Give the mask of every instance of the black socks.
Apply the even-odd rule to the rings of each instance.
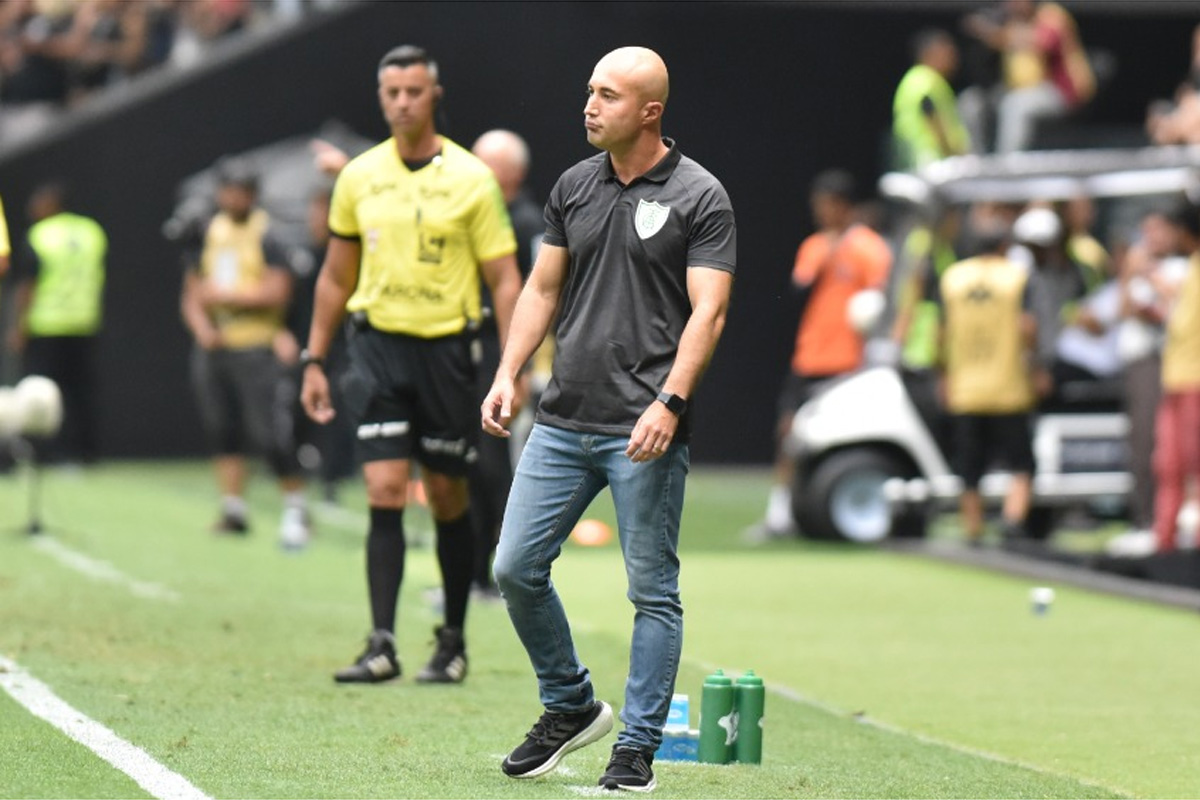
[[[445,626],[462,630],[465,623],[467,604],[473,576],[475,543],[474,533],[469,514],[464,514],[457,519],[445,522],[437,521],[437,555],[443,578]]]
[[[366,559],[368,586],[374,630],[394,631],[399,590],[403,579],[406,551],[406,543],[403,526],[403,510],[371,507],[370,512],[370,526],[366,546]]]

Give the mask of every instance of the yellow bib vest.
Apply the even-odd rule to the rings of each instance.
[[[1176,303],[1169,316],[1162,358],[1162,386],[1168,391],[1192,391],[1200,389],[1200,256],[1193,255]]]
[[[1021,332],[1021,320],[1027,275],[1020,266],[1000,256],[982,256],[957,263],[948,268],[940,281],[945,317],[944,343],[946,355],[947,401],[950,412],[962,414],[1000,414],[1025,412],[1032,408],[1034,400]]]
[[[214,217],[208,228],[200,261],[200,277],[225,289],[237,289],[251,287],[263,280],[269,268],[264,257],[263,242],[269,223],[269,218],[265,211],[258,209],[253,212],[245,222],[239,223],[223,212]],[[282,328],[283,312],[278,309],[216,309],[212,312],[214,324],[220,332],[226,347],[233,349],[244,349],[270,346],[274,336]]]
[[[37,284],[27,318],[28,335],[37,337],[94,335],[100,329],[102,318],[102,295],[105,279],[106,235],[98,223],[86,217],[64,212],[40,221],[29,230],[29,242],[38,260]]]

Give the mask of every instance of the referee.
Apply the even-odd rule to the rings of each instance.
[[[386,53],[378,68],[378,101],[393,136],[349,162],[337,177],[328,221],[332,236],[316,286],[313,319],[303,363],[302,403],[309,416],[323,424],[335,416],[323,363],[344,313],[352,314],[351,364],[343,384],[345,409],[356,428],[370,510],[366,563],[373,629],[364,652],[352,665],[335,673],[337,682],[380,682],[401,675],[394,639],[395,617],[405,563],[404,510],[414,459],[420,466],[437,531],[437,554],[444,582],[445,624],[436,628],[437,650],[417,677],[418,682],[457,683],[466,678],[467,660],[463,631],[472,575],[473,549],[466,474],[476,456],[477,418],[476,369],[472,344],[481,316],[480,275],[491,291],[499,335],[505,337],[522,281],[515,261],[516,242],[500,191],[490,169],[461,146],[438,134],[433,117],[442,93],[436,62],[421,48],[405,44]]]

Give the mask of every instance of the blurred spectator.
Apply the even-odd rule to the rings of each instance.
[[[199,64],[212,43],[248,28],[261,20],[285,22],[297,18],[295,11],[318,10],[331,6],[329,2],[307,2],[297,5],[256,3],[251,0],[3,0],[0,4],[0,143],[30,137],[48,125],[63,109],[105,87],[122,82],[150,68],[169,63],[185,68]]]
[[[1153,529],[1156,488],[1152,457],[1155,443],[1155,419],[1161,396],[1161,353],[1164,323],[1171,299],[1187,271],[1187,259],[1180,256],[1181,243],[1179,225],[1173,220],[1173,211],[1155,209],[1146,214],[1139,225],[1140,239],[1130,246],[1120,270],[1121,296],[1121,319],[1118,330],[1118,349],[1124,372],[1124,404],[1129,423],[1130,470],[1134,480],[1134,489],[1130,497],[1132,530],[1112,546],[1114,554],[1135,555],[1152,552],[1156,543]]]
[[[1200,143],[1200,25],[1193,30],[1191,61],[1187,75],[1177,88],[1173,100],[1157,100],[1150,104],[1146,121],[1146,131],[1152,142],[1159,145]]]
[[[1112,276],[1112,260],[1105,246],[1092,234],[1096,221],[1096,206],[1091,197],[1081,195],[1070,199],[1056,203],[1054,208],[1066,227],[1066,248],[1068,257],[1084,268],[1084,273],[1089,289],[1093,289],[1107,282]]]
[[[469,509],[475,534],[475,566],[472,589],[480,596],[499,598],[499,593],[491,577],[491,566],[513,477],[513,454],[510,450],[510,440],[491,436],[483,436],[477,442],[478,460],[472,465],[469,477],[470,499]],[[510,131],[496,129],[483,133],[472,146],[472,152],[492,170],[501,189],[517,242],[517,263],[523,281],[529,276],[545,228],[542,207],[532,199],[524,185],[530,162],[528,146],[520,136]],[[477,367],[478,401],[482,404],[490,389],[500,362],[501,346],[492,306],[491,294],[486,285],[481,285],[483,316],[479,331],[481,358]],[[527,369],[522,375],[517,388],[518,407],[513,409],[514,417],[528,400],[530,379]]]
[[[4,280],[9,270],[11,262],[11,245],[7,223],[2,202],[0,202],[0,332],[3,332],[5,316],[4,295],[2,289],[4,285]],[[5,354],[9,346],[4,337],[0,337],[0,361],[0,384],[8,383]],[[0,449],[0,473],[12,464],[6,451]]]
[[[1162,397],[1157,411],[1155,437],[1154,468],[1157,485],[1155,498],[1154,527],[1158,551],[1167,552],[1176,548],[1177,522],[1186,497],[1195,500],[1200,486],[1200,253],[1195,249],[1200,241],[1200,210],[1189,204],[1181,209],[1177,218],[1182,229],[1183,247],[1190,255],[1186,272],[1168,314],[1162,357]]]
[[[251,20],[253,5],[247,0],[186,0],[177,4],[177,24],[170,59],[171,63],[181,67],[191,67],[201,62],[209,46],[224,37],[242,30],[248,26]]]
[[[207,227],[199,260],[189,265],[182,284],[181,313],[196,342],[191,367],[200,414],[214,454],[214,468],[221,495],[221,514],[213,530],[222,533],[245,534],[249,528],[244,492],[247,477],[246,454],[252,451],[267,456],[285,499],[279,534],[282,546],[294,549],[308,543],[310,523],[291,429],[278,424],[276,394],[286,360],[296,361],[295,341],[289,343],[282,324],[293,286],[284,251],[270,235],[267,212],[257,206],[258,176],[249,163],[228,158],[218,164],[217,214]]]
[[[806,238],[799,247],[792,272],[792,285],[801,295],[802,309],[791,366],[779,400],[776,439],[775,478],[764,521],[745,532],[751,540],[784,535],[794,530],[791,508],[791,488],[794,475],[793,461],[782,448],[797,409],[828,381],[862,366],[864,345],[863,336],[849,323],[847,309],[849,302],[859,291],[883,288],[892,264],[892,255],[886,242],[870,228],[856,221],[856,187],[853,177],[843,170],[830,170],[820,173],[813,181],[809,198],[818,231]]]
[[[277,416],[283,426],[293,430],[300,464],[307,471],[315,471],[321,480],[325,501],[336,501],[338,483],[355,474],[354,431],[347,415],[338,416],[327,425],[318,425],[308,418],[299,402],[301,377],[298,358],[302,343],[306,340],[311,323],[316,282],[330,236],[327,222],[333,185],[327,183],[319,186],[310,194],[305,217],[306,236],[303,242],[285,248],[288,265],[292,274],[293,289],[285,320],[285,329],[278,335],[275,350],[286,367],[276,392]],[[340,380],[348,365],[345,335],[339,330],[332,341],[325,366],[336,401],[341,400]]]
[[[963,257],[969,257],[983,253],[994,245],[995,231],[1000,229],[1011,233],[1011,227],[1024,208],[1020,203],[993,201],[976,201],[968,207],[956,242],[955,251]],[[1013,246],[1013,250],[1022,250],[1022,254],[1012,253],[1019,260],[1024,253],[1023,249]]]
[[[1082,269],[1067,256],[1065,228],[1057,214],[1049,208],[1034,206],[1018,217],[1013,226],[1013,240],[1029,250],[1033,267],[1029,279],[1031,309],[1037,324],[1037,339],[1034,351],[1034,388],[1040,399],[1056,405],[1060,400],[1055,379],[1059,336],[1065,325],[1074,322],[1078,301],[1088,292]]]
[[[1034,462],[1030,415],[1035,401],[1029,365],[1037,334],[1037,323],[1033,313],[1028,271],[1005,256],[1008,231],[997,224],[990,229],[980,232],[984,254],[951,265],[939,283],[939,297],[943,313],[941,340],[945,405],[951,416],[955,470],[964,483],[960,503],[961,522],[968,544],[979,544],[983,538],[984,508],[978,486],[985,469],[997,458],[1013,473],[1002,509],[1004,540],[1021,539],[1031,503]]]
[[[936,287],[945,269],[958,260],[954,248],[962,220],[962,211],[950,206],[935,222],[918,224],[907,235],[901,249],[896,271],[900,288],[897,294],[897,310],[891,337],[901,348],[901,363],[906,369],[919,371],[932,369],[937,362],[938,316]]]
[[[896,169],[913,169],[943,158],[968,152],[970,148],[969,136],[959,117],[954,92],[949,82],[958,68],[958,51],[953,39],[946,31],[932,29],[919,32],[913,42],[913,52],[916,63],[908,70],[898,85],[893,102],[893,132],[895,165]]]
[[[1003,23],[983,14],[973,13],[964,19],[963,26],[968,33],[1003,55],[1003,89],[996,112],[997,125],[995,152],[1006,153],[1029,149],[1038,120],[1065,116],[1090,100],[1095,91],[1095,78],[1079,37],[1074,18],[1058,3],[1029,0],[1005,0]]]
[[[49,0],[15,0],[3,8],[4,31],[0,54],[0,140],[27,136],[46,125],[65,103],[68,95],[68,60],[75,49],[72,33],[74,26],[69,3]]]
[[[1104,280],[1092,288],[1076,305],[1076,311],[1066,320],[1057,340],[1054,380],[1056,388],[1070,382],[1104,380],[1119,378],[1122,367],[1118,346],[1118,329],[1121,307],[1121,288],[1110,260],[1103,265],[1110,271]]]
[[[63,183],[47,183],[35,190],[28,203],[28,213],[32,224],[16,260],[15,321],[10,341],[13,350],[24,355],[24,375],[43,375],[57,382],[63,398],[63,425],[57,435],[38,448],[38,459],[45,462],[91,463],[96,457],[96,346],[103,318],[103,300],[108,242],[104,231],[97,221],[68,211],[67,189]]]
[[[75,40],[68,67],[70,100],[84,95],[134,74],[143,67],[148,41],[149,4],[122,0],[90,0],[77,7],[74,23]]]
[[[0,201],[0,279],[4,278],[9,269],[11,260],[11,245],[6,217],[2,201]]]

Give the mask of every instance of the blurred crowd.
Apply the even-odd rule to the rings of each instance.
[[[308,11],[330,5],[333,0],[1,0],[0,5],[0,143],[34,135],[65,109],[76,105],[98,90],[127,82],[131,77],[169,65],[185,68],[197,65],[215,43],[249,29],[292,20]]]
[[[899,365],[963,484],[962,524],[967,541],[982,543],[986,530],[978,483],[986,463],[1005,467],[1012,477],[1000,518],[1004,541],[1027,538],[1032,496],[1032,420],[1041,411],[1123,410],[1129,418],[1128,445],[1134,488],[1129,499],[1130,532],[1113,543],[1114,554],[1141,555],[1177,547],[1179,510],[1200,495],[1200,421],[1190,400],[1200,388],[1193,345],[1200,337],[1193,294],[1200,281],[1200,207],[1182,191],[1113,208],[1117,204],[1084,196],[905,207],[881,224],[874,203],[857,193],[848,173],[831,169],[818,175],[809,188],[815,232],[800,244],[791,278],[802,307],[792,360],[779,403],[775,482],[763,522],[746,532],[752,538],[777,536],[795,530],[797,478],[786,444],[797,408],[825,384],[874,360]],[[1115,69],[1109,59],[1084,47],[1086,33],[1060,3],[1002,0],[966,13],[957,33],[941,29],[921,30],[912,41],[912,65],[896,84],[890,169],[912,172],[953,156],[1014,153],[1039,148],[1039,130],[1061,120],[1087,126],[1080,118]],[[1200,143],[1200,30],[1196,27],[1190,69],[1172,101],[1153,101],[1146,124],[1147,144]],[[878,305],[872,294],[887,294],[892,312],[879,324],[867,310]],[[958,93],[953,84],[965,62],[968,86]]]

